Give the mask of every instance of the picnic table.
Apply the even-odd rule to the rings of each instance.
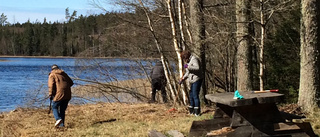
[[[278,110],[277,103],[284,99],[284,95],[282,94],[270,92],[262,93],[240,92],[244,99],[234,99],[234,92],[226,92],[222,93],[209,94],[205,96],[208,100],[216,104],[216,109],[213,118],[209,125],[216,126],[211,129],[221,128],[223,123],[223,126],[228,126],[235,130],[235,131],[224,136],[235,136],[239,137],[244,136],[277,136],[281,135],[298,136],[316,136],[312,130],[310,123],[294,123],[286,121],[295,117],[283,117],[288,116]],[[194,123],[193,127],[197,128],[197,123]],[[192,134],[191,132],[191,136],[198,133]],[[202,125],[202,128],[206,127]],[[189,131],[192,132],[192,129]]]

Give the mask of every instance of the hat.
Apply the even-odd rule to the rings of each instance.
[[[51,68],[52,70],[57,69],[59,69],[58,65],[54,64],[53,64]]]
[[[162,61],[158,61],[157,60],[156,65],[161,66],[162,66]]]

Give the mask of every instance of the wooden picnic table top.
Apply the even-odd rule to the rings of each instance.
[[[233,107],[244,106],[249,105],[260,104],[271,103],[275,103],[281,101],[281,100],[284,95],[282,94],[272,92],[262,93],[241,92],[240,93],[243,97],[243,99],[233,99],[234,95],[234,92],[227,92],[223,93],[208,94],[204,97],[207,97],[205,98],[213,102],[222,104],[227,105]]]

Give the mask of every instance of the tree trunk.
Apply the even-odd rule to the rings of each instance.
[[[178,13],[179,25],[181,40],[180,44],[181,42],[180,48],[184,50],[185,48],[185,43],[186,43],[183,30],[184,30],[183,24],[182,20],[183,21],[182,17],[183,13],[182,9],[183,4],[182,0],[178,0]]]
[[[238,46],[237,53],[237,90],[241,92],[247,91],[251,91],[252,89],[252,56],[251,52],[252,40],[252,36],[250,35],[251,13],[251,0],[237,0],[236,3],[236,10],[237,30],[237,34],[236,32]]]
[[[194,46],[193,49],[194,53],[199,57],[200,57],[201,63],[201,67],[203,74],[204,80],[203,78],[202,90],[202,94],[200,94],[200,98],[207,104],[207,101],[204,96],[206,95],[207,91],[206,87],[205,74],[206,67],[205,48],[205,27],[204,23],[203,6],[203,0],[190,0],[190,20],[192,39],[193,43],[191,44]]]
[[[180,14],[183,14],[185,24],[187,33],[189,38],[190,43],[194,43],[192,41],[192,36],[191,35],[189,23],[187,18],[185,4],[185,0],[181,0],[181,5],[182,13]],[[185,50],[185,46],[182,46],[182,49]]]
[[[300,57],[301,55],[300,70],[300,85],[298,103],[304,109],[307,111],[312,111],[313,108],[317,107],[317,103],[319,106],[319,79],[319,58],[320,60],[319,53],[319,49],[320,45],[319,40],[320,40],[319,33],[320,31],[319,26],[319,22],[320,18],[319,15],[320,5],[320,1],[316,0],[301,0],[302,9],[301,28],[300,32],[301,42]]]
[[[177,55],[178,60],[178,64],[180,77],[184,76],[183,75],[182,59],[181,59],[180,55],[181,49],[178,45],[178,39],[177,41],[175,22],[174,17],[172,11],[171,0],[167,0],[168,12],[170,19],[171,26],[172,32],[172,37],[174,45],[175,50]],[[184,88],[178,88],[181,90],[182,94],[182,96],[183,104],[187,105],[187,101],[186,90],[185,92]],[[181,22],[181,15],[180,11],[182,10],[179,10],[179,20],[181,29],[182,29]],[[176,96],[179,97],[178,91],[179,92],[181,92],[177,90],[177,91]],[[172,84],[176,85],[176,82],[175,82]],[[177,89],[176,86],[174,87]],[[182,33],[181,35],[183,36]]]
[[[260,17],[261,29],[261,33],[260,48],[259,65],[259,70],[260,68],[259,75],[260,87],[260,91],[263,91],[264,87],[263,75],[264,71],[263,72],[264,68],[264,47],[265,33],[266,29],[265,31],[265,22],[264,5],[264,0],[260,0]]]
[[[169,67],[168,62],[163,53],[163,51],[158,39],[155,34],[152,22],[149,16],[148,12],[143,3],[141,0],[138,0],[141,6],[142,6],[148,21],[148,24],[151,32],[154,38],[155,42],[156,45],[159,53],[161,57],[162,64],[163,64],[165,75],[167,80],[171,95],[175,103],[177,99],[176,96],[175,83],[176,83],[174,79],[172,80],[170,76],[170,71]],[[171,84],[172,83],[174,84]]]

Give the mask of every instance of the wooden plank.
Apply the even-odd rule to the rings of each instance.
[[[230,121],[229,117],[228,119],[223,118],[219,118],[217,119],[206,120],[198,121],[193,121],[192,125],[189,132],[189,137],[199,137],[206,136],[210,131],[220,129],[224,127],[230,126]]]
[[[237,106],[250,105],[254,104],[252,102],[252,99],[246,99],[248,98],[237,100],[239,99],[233,99],[234,95],[233,93],[229,92],[225,93],[209,94],[208,93],[205,97],[209,100],[213,102],[222,104],[234,107]]]
[[[295,123],[302,123],[306,122],[307,123],[311,122],[311,120],[306,118],[301,118],[303,119],[292,119],[292,122]]]
[[[300,130],[301,128],[295,124],[291,122],[287,123],[275,123],[274,126],[274,130],[277,131],[292,130]]]
[[[224,92],[226,93],[221,93],[209,94],[205,96],[206,98],[207,99],[213,102],[218,103],[219,103],[233,107],[243,106],[256,104],[257,103],[263,104],[264,103],[275,103],[280,101],[284,95],[283,94],[268,92],[270,93],[251,93],[247,92],[243,93],[239,93],[245,98],[243,99],[233,99],[234,95],[234,92]]]

